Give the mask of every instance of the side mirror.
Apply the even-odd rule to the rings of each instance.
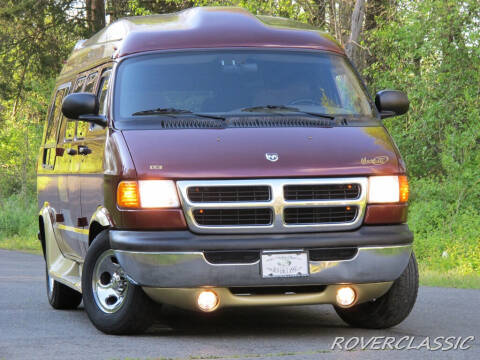
[[[106,117],[102,115],[98,115],[99,109],[98,97],[90,93],[74,93],[65,97],[62,103],[62,112],[64,116],[71,119],[93,123],[105,127],[107,124]]]
[[[395,90],[382,90],[377,93],[375,97],[375,104],[379,112],[382,119],[389,117],[401,115],[407,112],[409,108],[409,101],[407,96],[404,92]]]

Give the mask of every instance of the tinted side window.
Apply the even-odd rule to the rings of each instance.
[[[82,90],[86,80],[86,77],[84,76],[82,77],[77,79],[77,80],[73,88],[72,94],[73,93],[82,92]]]
[[[63,117],[61,110],[62,102],[64,97],[69,91],[69,87],[65,87],[58,90],[55,96],[49,115],[44,147],[42,163],[43,167],[49,169],[53,169],[55,164],[56,152],[57,137],[59,132],[60,121]]]
[[[57,138],[57,133],[60,117],[61,119],[61,109],[62,101],[66,91],[66,87],[57,91],[48,122],[45,144],[56,144]]]
[[[64,136],[65,141],[72,141],[74,138],[76,130],[77,124],[77,122],[72,120],[67,120]],[[77,79],[73,88],[72,93],[75,93],[82,92],[84,85],[86,81],[86,76],[84,76]],[[62,130],[63,132],[63,128],[62,126]]]
[[[107,113],[107,101],[106,101],[108,89],[111,70],[107,70],[103,73],[102,78],[100,84],[98,96],[99,100],[99,114],[104,115],[108,114]]]
[[[111,70],[106,68],[103,73],[99,83],[99,87],[97,95],[99,102],[99,115],[107,115],[107,101],[108,87]],[[98,125],[92,124],[90,126],[90,132],[95,132],[100,131],[105,129]]]
[[[86,79],[85,86],[83,90],[83,92],[87,92],[91,93],[95,92],[95,88],[96,82],[98,76],[98,72],[94,72],[89,75]],[[85,122],[78,122],[77,125],[77,138],[83,138],[85,137],[89,127],[89,123]]]
[[[86,92],[93,93],[95,89],[96,80],[97,78],[98,72],[96,72],[89,75],[86,81],[85,87],[83,91]]]

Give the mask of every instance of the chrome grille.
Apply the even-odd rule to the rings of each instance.
[[[197,186],[188,188],[188,197],[191,202],[227,202],[262,201],[270,201],[270,188],[267,186]]]
[[[191,230],[198,233],[269,233],[329,231],[350,230],[360,226],[365,213],[367,186],[367,177],[352,178],[277,179],[219,180],[178,181],[177,186],[187,222]]]
[[[345,200],[350,199],[357,199],[360,194],[360,184],[318,184],[316,185],[289,185],[284,187],[284,195],[286,200],[320,200],[341,199]]]
[[[337,206],[333,207],[310,207],[288,208],[284,209],[284,220],[286,224],[307,224],[330,223],[328,224],[350,222],[354,220],[356,215],[357,210],[357,206]]]
[[[272,209],[247,208],[242,209],[198,209],[193,211],[193,215],[196,222],[200,225],[212,225],[216,226],[231,225],[270,225],[272,222]]]

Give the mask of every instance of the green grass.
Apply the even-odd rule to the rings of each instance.
[[[471,273],[469,274],[463,274],[457,270],[451,270],[447,272],[441,272],[437,270],[429,269],[426,265],[420,264],[419,268],[420,276],[420,285],[425,286],[442,287],[457,288],[461,288],[480,289],[480,274]]]
[[[19,195],[13,195],[6,199],[0,199],[0,248],[25,251],[40,252],[41,248],[37,238],[38,224],[38,211],[36,201],[33,197],[23,197]]]
[[[41,250],[41,246],[39,241],[36,237],[32,238],[27,238],[16,235],[11,237],[0,238],[0,249],[15,250],[41,254]]]

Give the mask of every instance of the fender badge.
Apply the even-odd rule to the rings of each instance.
[[[163,169],[163,165],[149,165],[149,169],[152,170],[161,170]]]
[[[278,161],[279,157],[280,156],[276,153],[266,153],[265,155],[267,160],[272,161],[270,162],[274,162]]]
[[[379,156],[369,159],[365,158],[367,157],[363,157],[360,162],[361,162],[362,165],[382,165],[388,162],[389,161],[389,157],[387,156]]]

